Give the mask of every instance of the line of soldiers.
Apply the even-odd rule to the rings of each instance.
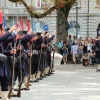
[[[8,100],[13,96],[21,97],[21,90],[30,90],[29,86],[31,86],[30,82],[39,82],[37,81],[44,79],[42,78],[50,75],[53,73],[54,61],[54,56],[53,54],[53,59],[51,62],[51,52],[54,51],[54,47],[51,43],[54,37],[54,35],[51,35],[46,32],[43,31],[42,33],[39,32],[35,33],[37,32],[28,31],[30,32],[25,31],[21,31],[15,26],[10,27],[12,28],[7,28],[4,35],[2,35],[2,23],[0,26],[0,86],[0,94],[1,100]],[[16,85],[16,81],[18,78],[18,85]],[[15,91],[17,91],[17,95],[16,93]],[[19,87],[14,87],[17,86]]]

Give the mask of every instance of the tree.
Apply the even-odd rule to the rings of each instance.
[[[96,0],[97,7],[96,5],[95,9],[96,8],[100,9],[100,0]]]
[[[23,4],[31,17],[40,18],[42,18],[46,16],[52,12],[53,10],[57,9],[57,40],[60,41],[61,39],[65,39],[67,35],[68,27],[69,27],[67,19],[69,14],[69,12],[73,5],[75,4],[76,0],[49,0],[54,2],[54,6],[53,6],[49,8],[44,8],[47,10],[43,13],[39,13],[32,9],[32,7],[28,6],[26,2],[23,0],[10,0],[8,1],[15,2],[19,2]],[[100,8],[100,0],[96,0],[97,5],[96,8]],[[44,0],[45,2],[48,0]]]
[[[32,7],[28,6],[26,2],[23,0],[10,0],[8,1],[14,2],[18,2],[23,4],[31,17],[40,18],[42,18],[46,16],[52,12],[53,10],[57,9],[57,38],[59,42],[61,39],[65,39],[67,35],[68,27],[68,21],[67,20],[69,12],[72,7],[76,1],[77,0],[51,0],[54,2],[54,6],[53,6],[45,11],[44,13],[39,13],[33,10]]]

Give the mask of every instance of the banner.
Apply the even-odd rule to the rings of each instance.
[[[0,24],[4,23],[3,22],[3,12],[0,12]]]
[[[28,32],[30,29],[30,20],[28,18],[26,21],[26,28]]]
[[[20,29],[23,30],[24,30],[24,24],[21,16],[20,21]]]

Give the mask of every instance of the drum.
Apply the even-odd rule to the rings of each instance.
[[[62,58],[63,58],[62,55],[56,52],[54,54],[54,66],[60,65]],[[51,59],[53,63],[53,51],[51,54]]]

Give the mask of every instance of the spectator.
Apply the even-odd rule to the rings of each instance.
[[[82,62],[83,52],[83,46],[82,42],[79,42],[78,47],[78,62]]]
[[[59,52],[62,56],[62,50],[63,44],[63,40],[60,40],[62,41],[58,43],[58,46]]]
[[[67,46],[66,45],[65,43],[64,46],[62,47],[63,57],[63,61],[65,65],[67,62],[68,50]]]
[[[100,64],[100,36],[99,34],[98,39],[96,42],[96,64]]]
[[[88,41],[84,41],[83,51],[85,55],[86,53],[87,55],[87,51]]]
[[[96,47],[95,48],[95,43],[93,43],[92,46],[92,51],[95,51]]]
[[[70,48],[72,46],[73,42],[70,34],[69,37],[68,41],[70,45]]]
[[[95,63],[95,53],[93,49],[90,56],[90,65],[94,65]]]
[[[91,51],[92,49],[92,45],[90,39],[87,46],[87,52],[89,60],[90,58]]]
[[[89,61],[87,53],[86,52],[82,58],[83,60],[83,66],[85,66],[89,65]]]
[[[71,50],[73,61],[75,64],[76,62],[77,53],[78,49],[78,46],[74,41],[72,48],[71,46]]]

